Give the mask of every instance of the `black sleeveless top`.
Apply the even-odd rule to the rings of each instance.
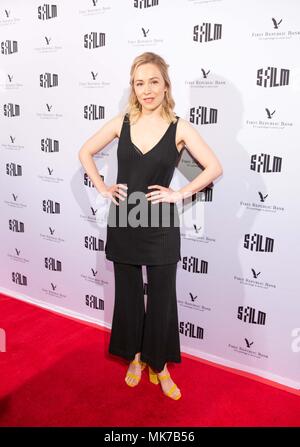
[[[112,261],[140,265],[158,265],[178,262],[181,257],[180,252],[180,224],[177,206],[175,203],[161,202],[154,204],[146,199],[145,194],[156,190],[156,188],[147,189],[151,185],[158,185],[169,187],[176,166],[179,160],[180,154],[175,143],[176,130],[179,117],[176,115],[177,121],[170,124],[168,128],[160,140],[151,150],[144,154],[132,143],[130,133],[130,124],[128,114],[125,114],[117,149],[118,171],[116,183],[127,184],[127,197],[124,201],[115,196],[118,205],[111,201],[109,209],[105,250],[106,258]]]

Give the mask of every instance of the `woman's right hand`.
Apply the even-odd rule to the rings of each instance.
[[[124,184],[118,183],[120,184],[115,184],[107,188],[106,191],[102,192],[101,193],[101,194],[103,197],[111,199],[116,205],[120,205],[119,204],[115,199],[114,197],[117,197],[124,201],[127,196],[127,192],[125,191],[129,188]]]

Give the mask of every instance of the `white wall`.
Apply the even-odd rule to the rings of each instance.
[[[105,258],[106,228],[97,201],[97,192],[86,180],[77,154],[83,143],[107,121],[125,107],[129,90],[129,70],[134,57],[145,51],[153,51],[163,56],[169,64],[177,115],[191,121],[220,159],[224,172],[211,189],[197,194],[197,199],[182,210],[181,242],[182,259],[178,264],[178,303],[182,351],[205,359],[253,373],[295,388],[300,388],[300,304],[298,288],[299,244],[299,115],[300,67],[299,63],[300,7],[296,0],[208,1],[180,0],[151,2],[117,1],[56,1],[49,4],[33,0],[28,2],[0,0],[1,183],[0,289],[3,293],[110,327],[114,300],[113,264]],[[94,158],[106,184],[115,184],[117,139]],[[201,171],[185,150],[170,186],[178,189],[191,180]],[[203,25],[204,34],[193,39],[195,27]],[[85,37],[96,36],[90,48],[84,47]],[[214,121],[202,122],[205,117],[216,116]],[[51,207],[57,201],[59,213]],[[202,274],[196,266],[208,268]],[[85,237],[93,244],[86,248]],[[199,121],[193,120],[195,107]],[[248,238],[255,243],[245,247]],[[262,153],[261,163],[255,162]],[[50,144],[52,149],[42,150]]]

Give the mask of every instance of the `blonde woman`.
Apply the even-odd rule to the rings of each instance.
[[[108,220],[105,250],[106,258],[113,262],[115,279],[115,296],[113,317],[109,348],[110,353],[121,357],[130,363],[124,380],[131,388],[140,382],[142,370],[148,365],[150,382],[160,385],[164,394],[177,401],[181,396],[181,391],[172,379],[167,367],[168,362],[181,363],[176,288],[177,263],[181,259],[179,218],[176,202],[190,196],[204,188],[222,174],[222,167],[214,153],[191,124],[174,113],[175,103],[172,96],[170,79],[168,73],[169,66],[161,56],[151,52],[145,52],[134,59],[130,72],[130,93],[126,111],[112,118],[84,143],[79,153],[79,158],[86,172],[101,195],[111,200]],[[193,181],[176,192],[169,187],[181,151],[185,146],[197,161],[205,168]],[[117,148],[118,170],[116,184],[109,186],[102,181],[92,157],[117,137],[119,139]],[[142,270],[144,264],[147,272],[147,305],[145,310]]]

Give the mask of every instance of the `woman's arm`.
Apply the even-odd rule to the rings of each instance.
[[[93,158],[93,156],[101,150],[117,137],[118,137],[118,132],[120,128],[123,117],[121,113],[107,122],[93,135],[85,142],[79,151],[78,155],[81,163],[91,181],[100,194],[107,191],[107,186],[102,180],[100,175],[99,175],[97,167]]]
[[[185,144],[188,150],[192,155],[205,169],[192,181],[178,191],[183,199],[188,197],[202,190],[214,180],[222,174],[223,170],[221,164],[212,150],[203,139],[195,128],[187,121],[181,118],[179,119],[178,126],[178,130],[180,141],[184,141]]]

